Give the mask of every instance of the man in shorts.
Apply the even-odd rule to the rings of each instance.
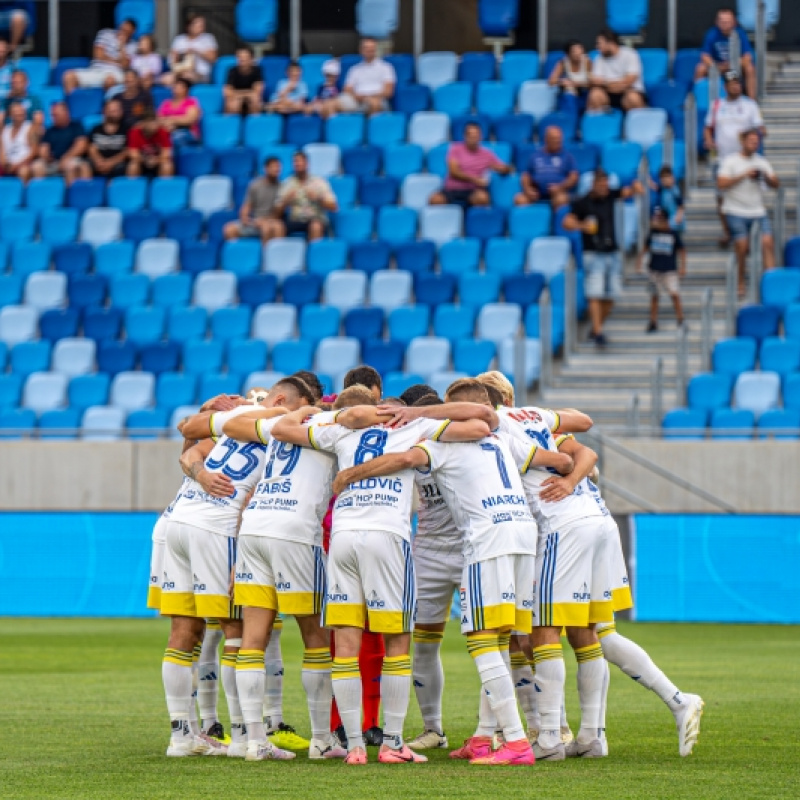
[[[268,157],[264,162],[264,174],[251,182],[239,212],[239,220],[227,223],[223,230],[224,237],[229,240],[241,238],[260,238],[263,243],[273,238],[286,236],[285,226],[277,212],[277,200],[280,187],[281,161],[275,157]]]
[[[51,109],[52,124],[45,132],[39,144],[38,157],[32,164],[32,177],[63,176],[68,185],[75,179],[92,177],[89,167],[83,156],[87,153],[88,139],[81,123],[70,118],[69,108],[65,102],[60,101],[52,104]]]
[[[137,27],[135,20],[127,19],[122,22],[117,30],[109,28],[100,30],[94,40],[92,62],[88,68],[69,70],[65,72],[62,80],[65,93],[69,93],[78,88],[102,88],[107,89],[124,81],[124,69],[128,67],[132,56],[135,52],[135,46],[131,43]]]
[[[286,215],[286,234],[303,233],[309,242],[325,236],[329,226],[328,212],[337,212],[338,206],[335,195],[327,179],[309,174],[307,156],[300,150],[293,155],[293,174],[282,183],[278,195],[275,211],[278,215]]]
[[[349,69],[346,76],[344,90],[336,102],[339,112],[355,112],[360,111],[367,114],[389,111],[397,80],[395,71],[392,65],[378,57],[376,39],[367,37],[361,40],[360,50],[363,60]]]

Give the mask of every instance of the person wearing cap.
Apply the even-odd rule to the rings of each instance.
[[[322,70],[324,81],[318,90],[316,97],[306,107],[306,114],[317,114],[324,118],[328,117],[336,113],[337,107],[337,99],[340,95],[338,84],[341,68],[338,59],[330,59],[323,63]]]
[[[353,112],[360,111],[370,114],[390,110],[390,102],[393,97],[397,80],[395,71],[392,65],[377,56],[377,44],[374,38],[366,37],[361,40],[360,52],[363,60],[349,69],[346,76],[344,90],[337,103],[338,110],[344,112]]]
[[[593,185],[588,194],[571,203],[570,211],[563,220],[565,230],[578,231],[582,233],[585,295],[588,301],[591,324],[589,339],[599,347],[606,345],[607,341],[603,331],[604,324],[613,309],[614,301],[622,293],[622,257],[615,230],[615,204],[617,200],[624,199],[643,193],[643,186],[637,181],[626,187],[611,190],[608,175],[602,168],[594,171]]]
[[[720,164],[717,185],[723,195],[722,212],[726,217],[728,228],[732,236],[738,266],[739,296],[743,297],[746,293],[745,274],[750,232],[755,222],[759,223],[761,232],[764,270],[769,270],[775,267],[774,246],[770,220],[764,201],[764,184],[772,189],[778,189],[779,181],[770,163],[758,151],[761,139],[760,129],[752,128],[741,133],[741,152],[730,155]]]
[[[679,327],[685,324],[680,294],[679,278],[685,277],[686,269],[686,252],[680,234],[671,228],[668,212],[657,205],[652,211],[651,228],[644,248],[637,261],[637,272],[642,272],[645,256],[649,254],[649,268],[648,273],[651,297],[650,306],[650,320],[645,332],[652,333],[658,330],[659,300],[661,292],[666,292],[672,301]]]
[[[760,108],[756,102],[743,94],[742,82],[738,73],[729,69],[724,74],[726,97],[715,100],[707,112],[703,134],[705,148],[712,156],[712,176],[716,184],[719,166],[728,156],[738,153],[742,147],[740,137],[743,131],[754,128],[760,131],[761,137],[767,134]],[[728,247],[731,237],[722,209],[722,195],[718,193],[717,200],[718,210],[724,234],[719,243],[721,247]]]
[[[303,113],[308,95],[307,85],[302,79],[302,67],[296,62],[292,62],[287,66],[286,78],[280,80],[271,97],[267,109],[275,113],[286,114]]]
[[[226,82],[223,88],[225,114],[255,114],[260,113],[263,103],[264,82],[261,67],[254,62],[253,50],[248,45],[243,45],[236,50],[236,65],[230,68],[228,72]]]
[[[739,67],[745,78],[747,93],[751,97],[756,97],[756,72],[754,62],[754,51],[745,31],[738,23],[735,12],[732,8],[727,7],[717,10],[715,24],[706,33],[701,50],[701,60],[695,71],[695,81],[708,76],[712,65],[715,65],[721,74],[729,70],[733,66],[731,58],[731,40],[738,37]]]

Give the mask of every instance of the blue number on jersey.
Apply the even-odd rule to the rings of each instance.
[[[354,457],[354,465],[361,464],[369,460],[380,457],[383,453],[387,438],[387,431],[380,429],[369,429],[362,435]]]
[[[264,477],[269,479],[273,477],[273,467],[276,460],[279,462],[286,462],[280,476],[287,476],[293,471],[297,464],[301,454],[302,448],[299,446],[273,440],[270,456],[265,469]]]
[[[205,466],[211,470],[219,470],[233,480],[243,480],[259,465],[258,453],[264,451],[264,445],[257,443],[242,444],[229,438],[222,441],[226,451],[220,459],[208,459]],[[232,469],[228,464],[229,460],[237,453],[245,459],[245,464],[239,469]]]
[[[550,445],[552,438],[549,431],[540,431],[535,429],[525,428],[527,435],[536,442],[542,448],[546,450],[551,450]],[[543,467],[544,470],[554,475],[560,476],[560,473],[555,469],[551,467]]]
[[[504,487],[508,489],[512,488],[503,453],[497,445],[486,443],[481,443],[480,446],[484,451],[494,452],[500,477]]]

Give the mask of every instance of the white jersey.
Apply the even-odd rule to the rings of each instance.
[[[369,478],[348,486],[337,498],[333,511],[332,536],[343,530],[362,531],[389,531],[410,542],[410,519],[414,486],[413,470],[409,469],[385,477]],[[446,421],[419,419],[399,429],[391,429],[379,426],[354,431],[334,423],[310,424],[309,429],[309,440],[313,448],[337,454],[340,469],[346,469],[385,454],[405,452],[420,441],[427,438],[438,439],[450,423]]]
[[[164,510],[157,521],[152,534],[152,541],[158,543],[165,543],[166,539],[166,525],[170,518],[176,504],[180,498],[184,490],[194,483],[197,488],[201,488],[193,480],[186,476],[184,476],[183,480],[176,496],[170,504]]]
[[[603,499],[599,489],[593,481],[586,477],[582,482],[582,484],[592,498],[596,503],[602,515],[607,517],[611,515]]]
[[[447,504],[456,526],[463,536],[463,553],[466,564],[471,564],[506,555],[535,555],[538,530],[530,509],[516,464],[517,458],[523,461],[537,449],[510,437],[491,435],[479,441],[447,444],[427,441],[417,445],[429,455],[430,470]]]
[[[266,462],[263,474],[254,491],[252,499],[243,513],[240,535],[269,537],[316,546],[322,546],[322,521],[330,501],[333,477],[336,470],[336,459],[333,455],[278,441],[269,437],[270,430],[281,417],[259,420],[257,428],[259,435],[267,446]]]
[[[414,553],[424,550],[428,553],[434,552],[445,557],[462,551],[462,536],[456,525],[449,509],[432,473],[415,472],[415,481],[419,497],[417,530],[413,543]]]

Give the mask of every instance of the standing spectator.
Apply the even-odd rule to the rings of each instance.
[[[136,52],[131,61],[131,67],[139,77],[143,88],[149,90],[161,74],[163,70],[163,62],[161,57],[156,51],[154,38],[150,35],[144,33],[139,39]]]
[[[329,225],[328,212],[336,212],[338,208],[337,201],[328,181],[323,178],[309,175],[307,157],[303,152],[299,151],[293,155],[293,175],[284,181],[280,188],[277,201],[276,213],[280,215],[287,213],[287,233],[291,235],[298,232],[305,233],[309,241],[319,239],[325,236]]]
[[[34,122],[37,127],[43,127],[44,118],[41,101],[37,96],[29,94],[29,80],[27,74],[21,70],[14,70],[11,75],[10,89],[2,103],[2,114],[0,114],[0,124],[5,121],[5,116],[10,106],[15,103],[20,104],[25,110],[27,119]]]
[[[132,39],[137,26],[134,20],[126,19],[120,25],[118,30],[110,29],[101,29],[94,40],[92,62],[88,68],[65,71],[62,81],[64,90],[67,94],[79,87],[99,87],[107,89],[123,81],[123,70],[129,66],[131,57],[135,51]]]
[[[464,128],[464,139],[462,143],[452,143],[448,149],[447,158],[448,173],[445,180],[443,190],[433,194],[429,200],[430,204],[456,204],[465,208],[469,206],[489,206],[491,201],[488,189],[490,182],[490,172],[494,171],[503,175],[509,174],[513,169],[501,161],[494,152],[481,145],[482,130],[477,123],[468,123]]]
[[[615,32],[609,29],[603,29],[598,36],[596,45],[599,52],[593,62],[590,80],[592,87],[588,95],[587,109],[591,111],[599,111],[610,105],[614,108],[628,110],[646,106],[644,90],[642,61],[635,49],[620,44],[619,38]]]
[[[77,178],[87,178],[92,176],[89,166],[84,158],[88,147],[88,140],[82,124],[77,121],[71,120],[68,105],[61,100],[51,105],[52,124],[45,132],[38,146],[37,158],[32,165],[32,173],[34,177],[62,175],[68,185]]]
[[[189,96],[190,84],[185,78],[176,78],[173,84],[172,91],[172,98],[164,100],[158,108],[157,115],[164,128],[171,133],[173,146],[197,144],[200,139],[200,126],[201,108],[196,98]]]
[[[226,84],[223,88],[225,107],[225,113],[234,114],[255,114],[260,113],[263,103],[264,80],[260,65],[254,63],[253,49],[248,46],[240,46],[236,52],[237,64],[228,71]]]
[[[0,31],[9,34],[10,44],[10,48],[13,53],[23,41],[29,22],[28,12],[24,9],[19,7],[19,3],[3,0],[0,4]]]
[[[199,14],[190,18],[186,27],[186,33],[178,35],[173,41],[169,55],[169,63],[173,74],[164,76],[164,83],[169,84],[177,77],[181,77],[193,83],[208,83],[211,79],[213,66],[218,56],[218,45],[214,36],[206,31],[206,19]]]
[[[651,204],[653,208],[660,207],[666,214],[672,230],[682,233],[685,228],[685,213],[683,196],[676,182],[672,166],[664,165],[659,169],[658,182],[651,182],[651,189],[653,196]]]
[[[3,127],[0,137],[0,168],[5,175],[17,177],[25,182],[31,177],[31,163],[34,159],[36,143],[36,134],[34,124],[26,118],[25,109],[21,103],[13,102],[8,111],[9,123]]]
[[[559,105],[566,111],[573,111],[577,113],[583,110],[591,83],[592,64],[582,44],[576,40],[571,40],[567,44],[564,58],[558,61],[549,76],[548,83],[552,86],[558,86],[561,90]]]
[[[119,100],[123,109],[123,123],[129,127],[141,120],[146,112],[153,109],[153,100],[151,92],[143,88],[139,75],[132,69],[126,69],[124,76],[123,90],[113,97]]]
[[[578,183],[579,174],[575,158],[563,147],[563,131],[557,126],[548,126],[544,133],[544,146],[535,151],[530,157],[527,169],[521,175],[522,192],[517,194],[514,199],[515,205],[526,205],[548,199],[555,209],[568,204],[570,193]]]
[[[108,178],[124,176],[126,172],[126,165],[128,156],[127,141],[128,130],[123,121],[123,110],[121,102],[116,97],[105,102],[103,122],[94,127],[89,134],[89,145],[88,152],[93,176]]]
[[[721,74],[735,67],[745,76],[748,96],[756,97],[756,72],[754,62],[754,51],[745,31],[738,23],[735,12],[732,8],[723,8],[718,10],[714,25],[707,31],[702,45],[701,60],[695,71],[695,80],[707,77],[713,63]],[[739,64],[734,66],[731,61],[731,40],[734,36],[738,38]]]
[[[764,204],[764,183],[773,190],[779,187],[779,181],[770,163],[758,153],[761,138],[759,129],[752,129],[741,133],[741,152],[729,156],[721,163],[717,180],[718,189],[723,193],[722,212],[726,215],[728,228],[732,236],[738,265],[739,287],[739,297],[746,295],[745,273],[750,231],[755,222],[760,223],[762,239],[763,263],[765,271],[775,267],[774,244],[770,220]]]
[[[394,94],[397,80],[395,71],[392,65],[377,56],[377,44],[375,39],[369,37],[361,39],[360,52],[363,60],[350,68],[346,75],[344,90],[338,100],[338,110],[345,112],[361,111],[368,114],[390,110],[390,102]]]
[[[671,228],[668,214],[665,209],[655,206],[652,213],[651,226],[644,249],[637,261],[637,272],[641,272],[646,253],[650,257],[648,274],[651,294],[650,317],[646,332],[652,333],[658,330],[659,298],[662,291],[666,292],[671,297],[679,327],[685,324],[680,294],[679,278],[683,278],[686,273],[686,252],[679,233]]]
[[[264,163],[264,175],[253,180],[249,185],[245,199],[239,211],[239,221],[233,221],[226,224],[223,230],[225,239],[249,238],[258,237],[264,242],[272,238],[285,236],[285,226],[277,211],[277,202],[280,189],[281,161],[277,158],[269,156]]]
[[[290,114],[303,112],[308,94],[307,85],[302,80],[302,68],[296,62],[292,62],[287,66],[286,77],[279,81],[270,99],[268,110],[282,114]]]
[[[324,81],[318,90],[316,97],[306,105],[306,114],[316,113],[325,119],[337,112],[337,101],[340,95],[338,84],[341,68],[338,59],[330,59],[323,63],[322,70]]]
[[[611,313],[615,299],[622,293],[622,258],[615,231],[615,204],[618,199],[625,199],[644,190],[637,180],[631,186],[616,190],[610,190],[608,174],[602,169],[596,169],[593,185],[589,193],[571,204],[571,211],[564,217],[563,225],[566,230],[582,232],[583,256],[585,275],[585,295],[588,300],[591,324],[590,339],[599,347],[608,343],[602,329],[605,321]]]
[[[174,168],[172,142],[168,131],[161,126],[153,111],[149,110],[145,114],[141,122],[128,133],[128,145],[129,161],[127,169],[127,175],[133,177],[139,176],[152,177],[168,177],[174,175]]]
[[[0,40],[0,100],[5,99],[11,88],[11,81],[14,70],[13,64],[10,57],[10,52],[8,43],[4,40]]]
[[[729,70],[723,74],[727,97],[717,99],[708,110],[703,133],[704,145],[712,157],[712,175],[715,181],[718,175],[719,165],[729,156],[739,152],[741,148],[741,134],[746,130],[758,128],[762,136],[766,136],[766,130],[761,112],[757,103],[743,94],[740,76],[735,71]],[[721,247],[728,247],[731,238],[726,219],[721,209],[722,195],[717,193],[717,205],[724,234],[719,243]]]

